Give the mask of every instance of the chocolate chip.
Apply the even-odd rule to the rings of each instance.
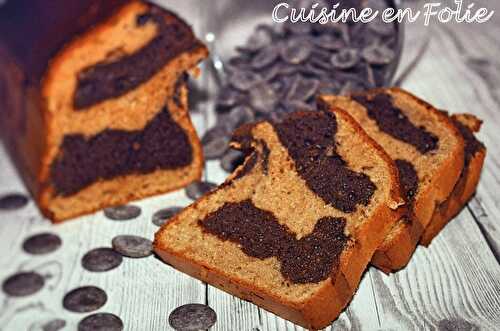
[[[113,238],[112,243],[113,249],[124,256],[134,258],[140,258],[150,256],[152,253],[153,245],[151,240],[139,236],[131,235],[120,235]]]
[[[34,235],[25,240],[22,247],[24,251],[30,254],[37,255],[47,254],[55,251],[62,245],[62,241],[58,235],[51,233],[39,233],[41,234]]]
[[[208,306],[201,304],[186,304],[175,309],[171,312],[169,318],[169,322],[170,326],[176,330],[190,331],[203,330],[209,329],[211,327],[216,323],[217,318],[216,314],[214,310]]]
[[[252,67],[256,69],[260,69],[265,67],[273,63],[278,57],[279,56],[279,52],[277,48],[273,46],[270,46],[263,48],[253,59],[251,63]]]
[[[24,195],[16,193],[14,193],[10,194],[4,195],[0,197],[0,210],[12,210],[19,209],[25,206],[28,202],[28,198]]]
[[[66,325],[66,321],[61,319],[54,319],[45,323],[41,326],[41,330],[44,331],[58,331],[63,329]]]
[[[362,50],[362,57],[369,63],[373,65],[384,65],[388,64],[395,58],[395,54],[394,50],[390,49],[386,45],[378,43],[374,43]]]
[[[237,71],[230,74],[229,79],[229,83],[236,88],[242,91],[248,91],[263,79],[258,74],[248,71]]]
[[[217,187],[217,185],[213,183],[209,182],[202,181],[198,181],[193,183],[186,187],[185,191],[187,196],[192,200],[196,200],[200,198],[207,193]]]
[[[225,125],[232,131],[238,127],[242,124],[246,123],[251,122],[255,119],[255,115],[251,108],[247,106],[238,106],[230,110],[227,120],[228,124],[229,125]]]
[[[346,48],[341,50],[337,53],[332,55],[331,60],[332,65],[336,68],[344,70],[345,69],[349,69],[355,66],[359,62],[360,58],[358,50],[353,48]]]
[[[222,89],[218,96],[217,101],[217,105],[224,107],[232,107],[237,105],[242,99],[243,98],[240,92],[234,89],[230,88],[224,88],[226,89]]]
[[[73,290],[66,294],[63,299],[63,307],[68,310],[73,312],[84,313],[91,312],[97,310],[103,306],[107,301],[107,296],[103,289],[93,286],[84,286]]]
[[[181,207],[169,207],[160,210],[154,213],[152,219],[152,223],[157,226],[162,226],[167,223],[170,219],[177,215],[179,212],[183,210],[183,208]]]
[[[97,248],[90,251],[85,254],[82,259],[82,265],[86,270],[94,272],[102,272],[111,270],[117,267],[121,264],[123,259],[121,255],[112,249],[110,248],[103,247],[101,248]]]
[[[287,62],[291,64],[299,64],[303,62],[308,59],[312,52],[312,48],[310,43],[307,40],[295,38],[288,41],[285,46],[281,50],[281,57]]]
[[[249,101],[251,106],[259,112],[268,113],[273,111],[275,107],[278,102],[278,97],[273,89],[266,83],[262,83],[255,86],[250,90],[250,94]]]
[[[220,127],[214,127],[205,133],[201,141],[203,146],[204,157],[209,160],[214,159],[218,159],[224,154],[228,147],[229,139],[226,130]]]
[[[113,207],[104,209],[104,214],[107,218],[112,220],[121,221],[130,220],[136,218],[141,214],[141,210],[140,207],[133,205],[123,205],[121,206]]]
[[[323,34],[313,39],[313,41],[314,45],[323,49],[329,50],[333,50],[335,51],[345,47],[345,43],[342,39],[330,34]]]
[[[249,38],[246,43],[245,47],[250,50],[256,52],[261,49],[271,44],[272,40],[272,32],[267,26],[261,25],[262,26],[258,26],[251,36]]]
[[[45,282],[44,278],[39,274],[35,272],[21,272],[11,276],[4,281],[2,287],[3,291],[9,296],[16,297],[28,296],[37,292],[44,286]]]
[[[124,325],[121,319],[117,316],[113,314],[107,313],[97,313],[88,316],[81,320],[78,325],[78,331],[120,331],[124,329]]]
[[[222,169],[228,172],[233,172],[237,167],[243,163],[244,159],[244,154],[238,151],[231,149],[226,152],[226,154],[222,157],[221,161],[221,165]]]
[[[318,80],[312,79],[305,79],[297,75],[294,80],[286,97],[287,100],[292,101],[306,101],[315,95],[315,94],[318,89],[320,84]]]

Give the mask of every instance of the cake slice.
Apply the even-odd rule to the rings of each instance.
[[[242,127],[235,132],[232,146],[248,153],[245,161],[222,185],[185,209],[156,233],[154,247],[159,256],[177,269],[241,298],[252,302],[284,318],[310,329],[323,328],[334,320],[350,300],[358,286],[361,277],[375,250],[398,218],[398,208],[403,202],[400,196],[397,169],[385,152],[343,111],[336,109],[322,111],[293,113],[281,122],[260,122]]]
[[[340,96],[322,96],[322,100],[332,106],[346,110],[376,142],[380,144],[395,161],[398,168],[403,195],[406,201],[406,211],[374,254],[372,264],[386,272],[394,271],[402,268],[408,263],[426,227],[430,224],[435,208],[449,197],[458,180],[464,164],[464,139],[449,117],[413,95],[398,88],[378,89],[346,97]]]
[[[172,12],[142,1],[111,0],[107,1],[90,0],[68,1],[17,0],[8,2],[0,8],[0,93],[4,93],[0,99],[2,136],[18,168],[44,214],[56,222],[94,211],[101,208],[176,189],[200,178],[203,162],[200,142],[191,123],[188,111],[186,82],[187,76],[207,54],[207,49],[194,35],[190,27]]]
[[[464,207],[474,194],[479,181],[480,176],[486,154],[486,147],[475,137],[474,133],[479,131],[483,122],[473,115],[467,114],[451,115],[453,123],[459,130],[465,142],[465,146],[464,151],[465,155],[463,167],[460,177],[448,199],[437,207],[430,223],[425,229],[423,234],[420,240],[420,244],[428,246],[434,238]]]

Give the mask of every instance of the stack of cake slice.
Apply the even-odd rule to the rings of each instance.
[[[247,153],[246,160],[223,184],[187,208],[168,223],[156,234],[155,249],[161,258],[180,270],[269,310],[306,328],[319,329],[331,323],[348,303],[357,289],[362,273],[370,262],[385,271],[392,271],[405,266],[419,242],[427,244],[461,208],[474,192],[486,150],[474,137],[472,132],[479,130],[480,122],[471,115],[449,116],[402,90],[389,89],[371,91],[349,97],[323,96],[318,101],[320,111],[293,113],[280,122],[260,122],[241,127],[234,134],[232,146]]]

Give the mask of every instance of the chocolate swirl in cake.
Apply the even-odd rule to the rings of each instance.
[[[304,113],[294,113],[280,123],[273,123],[281,142],[287,149],[289,154],[295,162],[296,170],[310,189],[327,203],[346,213],[355,212],[357,204],[368,205],[371,197],[376,189],[375,185],[366,174],[356,172],[351,170],[336,150],[335,136],[337,131],[337,122],[335,116],[330,112],[321,112],[310,112],[304,117]]]
[[[171,60],[180,54],[202,46],[194,36],[189,26],[177,17],[173,16],[166,22],[165,13],[157,8],[152,8],[148,12],[138,16],[136,24],[140,26],[152,21],[157,27],[157,35],[146,45],[135,53],[123,57],[115,61],[99,63],[85,69],[79,73],[77,86],[74,96],[74,109],[81,110],[94,105],[102,101],[122,95],[135,88],[148,80]]]
[[[410,120],[394,103],[391,95],[384,93],[379,93],[373,96],[357,95],[351,97],[357,102],[366,108],[368,116],[376,122],[380,130],[401,141],[414,146],[420,153],[424,154],[437,149],[439,140],[435,135],[427,131],[423,126],[419,127],[415,126]]]
[[[326,217],[319,219],[314,228],[313,232],[299,239],[289,229],[286,225],[280,224],[272,213],[258,208],[249,199],[238,203],[226,203],[219,209],[207,215],[204,219],[199,221],[199,225],[207,232],[216,236],[222,240],[227,240],[239,244],[243,252],[249,256],[261,259],[276,257],[281,263],[280,271],[285,278],[294,283],[316,283],[328,278],[338,266],[340,255],[349,239],[344,233],[345,219],[341,218]]]
[[[192,162],[193,154],[189,139],[185,132],[171,117],[166,106],[142,130],[130,131],[107,129],[89,139],[80,134],[66,135],[61,145],[59,154],[54,161],[51,167],[51,177],[56,193],[65,196],[72,194],[100,179],[111,179],[118,176],[136,173],[147,173],[160,169],[174,169],[187,166]]]

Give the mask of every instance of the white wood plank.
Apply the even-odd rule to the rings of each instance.
[[[465,211],[458,219],[451,223],[446,231],[434,241],[428,250],[420,246],[407,268],[393,275],[386,276],[374,269],[370,270],[377,287],[377,296],[382,310],[381,325],[383,329],[402,328],[406,330],[439,329],[450,323],[458,329],[458,324],[470,326],[463,329],[476,329],[495,330],[500,324],[500,269],[484,240],[469,212]]]

